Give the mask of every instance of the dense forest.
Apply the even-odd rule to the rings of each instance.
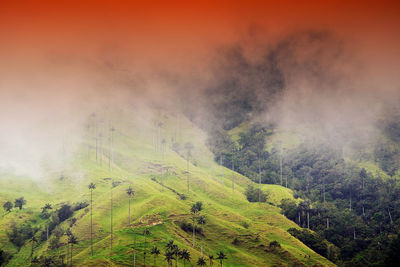
[[[283,200],[280,206],[284,215],[301,226],[304,230],[289,229],[289,232],[315,251],[342,266],[395,266],[398,249],[400,222],[400,185],[397,178],[400,154],[398,139],[397,122],[395,117],[390,117],[380,123],[381,137],[368,154],[364,151],[352,159],[345,157],[341,147],[334,147],[323,142],[317,143],[310,140],[302,142],[295,147],[283,150],[281,144],[274,143],[267,149],[270,138],[274,133],[274,124],[264,126],[258,123],[249,124],[242,128],[243,120],[230,127],[219,127],[209,131],[208,145],[214,154],[216,161],[250,178],[256,183],[277,184],[293,189],[297,200]],[[373,161],[382,171],[370,172],[360,166],[367,161]],[[248,193],[249,201],[258,201],[255,193]],[[236,137],[229,131],[236,128],[240,134]],[[216,120],[224,120],[219,113]],[[235,108],[236,103],[231,103],[230,109]],[[249,192],[258,191],[251,187]],[[222,122],[216,125],[225,125]],[[225,120],[231,121],[232,117]]]

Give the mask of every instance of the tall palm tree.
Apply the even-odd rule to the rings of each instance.
[[[166,245],[167,250],[171,250],[173,248],[174,242],[173,240],[169,240],[167,244]]]
[[[193,247],[195,247],[195,226],[197,214],[202,210],[202,202],[195,202],[197,203],[193,204],[190,211],[191,211],[193,218],[192,216],[193,223],[192,227],[193,233]]]
[[[151,254],[154,255],[154,266],[156,266],[156,259],[159,254],[160,254],[160,250],[155,246],[154,246],[151,251]]]
[[[162,173],[161,179],[162,191],[164,191],[164,172],[165,158],[166,142],[165,138],[163,138],[162,141],[162,162],[161,175]]]
[[[53,209],[52,208],[51,204],[47,203],[42,207],[42,214],[47,214],[47,216],[49,216],[51,215],[48,215],[47,210]],[[49,223],[47,223],[46,226],[46,239],[48,242],[49,236]]]
[[[129,197],[129,226],[131,223],[131,214],[130,210],[132,209],[130,209],[131,203],[131,197],[133,197],[135,193],[131,187],[129,187],[126,192],[127,192],[127,193]]]
[[[171,250],[167,250],[165,253],[165,259],[168,263],[168,266],[171,266],[172,264],[172,259],[174,258],[174,254]]]
[[[173,252],[175,261],[176,262],[175,265],[177,267],[178,257],[180,253],[180,250],[178,246],[177,245],[173,245],[172,249],[170,250]]]
[[[186,154],[187,164],[187,188],[189,194],[189,158],[191,155],[191,151],[193,148],[193,144],[189,142],[186,142],[184,146],[186,150],[187,156]]]
[[[217,255],[217,258],[220,262],[220,266],[222,267],[223,261],[223,260],[227,259],[226,255],[222,252],[224,251],[220,251]]]
[[[78,244],[78,241],[76,237],[75,237],[72,233],[69,237],[68,243],[71,244],[70,253],[70,266],[72,266],[72,256],[73,248],[74,244]]]
[[[110,130],[111,132],[111,136],[110,140],[111,146],[111,158],[110,156],[111,160],[110,169],[112,169],[114,164],[114,136],[115,128],[113,127],[112,126]]]
[[[191,255],[190,257],[190,252],[188,250],[184,249],[183,248],[180,254],[180,259],[184,260],[183,261],[184,267],[185,267],[185,265],[186,261],[190,261]]]
[[[95,190],[96,186],[93,182],[91,182],[88,187],[90,191],[90,203],[91,207],[90,212],[90,236],[91,252],[91,256],[93,256],[93,224],[92,219],[93,201],[92,195],[94,188]]]
[[[30,253],[31,265],[32,265],[33,258],[34,248],[34,244],[38,242],[34,234],[34,232],[32,232],[32,236],[30,240],[31,244],[31,255]]]
[[[204,258],[202,257],[200,257],[197,262],[197,265],[201,267],[205,266],[206,264],[206,262]]]
[[[112,179],[111,182],[110,199],[110,248],[112,253],[113,239],[113,196],[112,194],[114,185],[114,181]]]
[[[197,223],[201,225],[202,226],[202,230],[203,229],[205,222],[206,224],[205,216],[201,215],[201,217],[200,215],[197,221]],[[201,239],[201,257],[203,257],[203,250],[202,241],[202,237]]]
[[[209,258],[210,266],[211,267],[212,267],[214,258],[214,255],[211,254],[207,257]]]
[[[149,234],[150,236],[150,230],[146,228],[144,231],[143,236],[144,234],[144,266],[146,266],[146,254],[147,250],[146,252],[147,247],[146,242],[146,238]]]

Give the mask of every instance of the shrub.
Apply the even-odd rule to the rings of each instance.
[[[259,194],[259,190],[258,188],[256,189],[253,184],[249,184],[245,192],[246,197],[249,202],[266,202],[268,197],[268,196],[265,192],[261,191],[260,197]]]
[[[325,257],[328,257],[328,247],[326,243],[323,238],[320,237],[316,234],[312,232],[307,229],[302,229],[300,230],[295,228],[291,228],[287,230],[290,234],[298,239],[313,250],[319,254]]]
[[[76,204],[75,205],[73,209],[73,211],[77,211],[85,208],[89,206],[90,205],[86,202],[80,202]]]
[[[18,226],[14,224],[11,228],[11,232],[7,234],[10,241],[11,242],[19,248],[23,246],[26,240],[30,239],[37,231],[37,229],[33,228],[32,228],[30,224],[25,223]]]
[[[277,241],[272,241],[271,243],[270,241],[269,248],[272,249],[281,248],[281,246],[279,242]]]
[[[70,205],[66,204],[64,204],[57,212],[58,217],[61,223],[67,219],[72,216],[73,212],[72,207]]]

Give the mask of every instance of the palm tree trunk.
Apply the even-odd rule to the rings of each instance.
[[[92,223],[92,213],[93,207],[92,194],[93,190],[91,188],[91,212],[90,217],[91,215],[90,230],[90,236],[91,252],[91,256],[93,256],[93,242],[92,238],[93,234]]]
[[[144,266],[146,266],[146,246],[147,248],[146,243],[146,234],[144,234]]]
[[[195,217],[193,214],[193,224],[192,228],[193,232],[193,247],[195,247]]]
[[[189,194],[189,155],[187,155],[187,188]]]
[[[130,205],[131,199],[131,195],[129,195],[129,225],[131,224],[130,217],[131,219],[130,212]]]
[[[111,214],[110,212],[111,224],[111,230],[110,228],[111,232],[110,245],[110,247],[112,251],[113,239],[113,215],[112,208],[113,210],[112,194],[112,188],[111,186],[110,198],[111,196],[110,201],[110,206]]]
[[[203,251],[202,240],[202,236],[201,238],[201,257],[203,257]],[[204,224],[202,222],[202,228],[204,228]]]

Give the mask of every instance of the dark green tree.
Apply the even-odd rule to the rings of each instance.
[[[15,207],[20,209],[20,210],[22,209],[25,204],[26,206],[26,199],[25,201],[24,197],[20,197],[20,198],[15,199],[14,205]]]
[[[226,256],[223,252],[224,251],[220,251],[217,255],[217,258],[220,262],[220,266],[222,267],[223,261],[228,258]]]
[[[206,262],[204,258],[203,257],[199,257],[201,258],[198,258],[197,265],[201,267],[205,266],[206,264]]]
[[[131,203],[131,199],[134,195],[135,194],[132,188],[130,187],[129,187],[126,192],[127,192],[127,193],[129,197],[129,226],[131,223],[131,207],[130,209]]]
[[[206,222],[205,216],[202,215],[198,217],[197,223],[201,225],[203,230],[204,226],[204,225]],[[203,257],[203,249],[202,240],[202,236],[201,238],[201,257]]]
[[[12,202],[8,201],[4,203],[3,206],[3,207],[6,212],[10,212],[12,210],[13,206]]]
[[[160,250],[155,246],[154,246],[151,251],[151,253],[154,257],[154,266],[156,266],[156,260],[159,254],[160,254]]]
[[[180,259],[184,260],[183,261],[184,267],[185,267],[185,265],[186,261],[190,262],[190,257],[191,259],[190,252],[188,250],[184,249],[183,248],[180,254]]]

